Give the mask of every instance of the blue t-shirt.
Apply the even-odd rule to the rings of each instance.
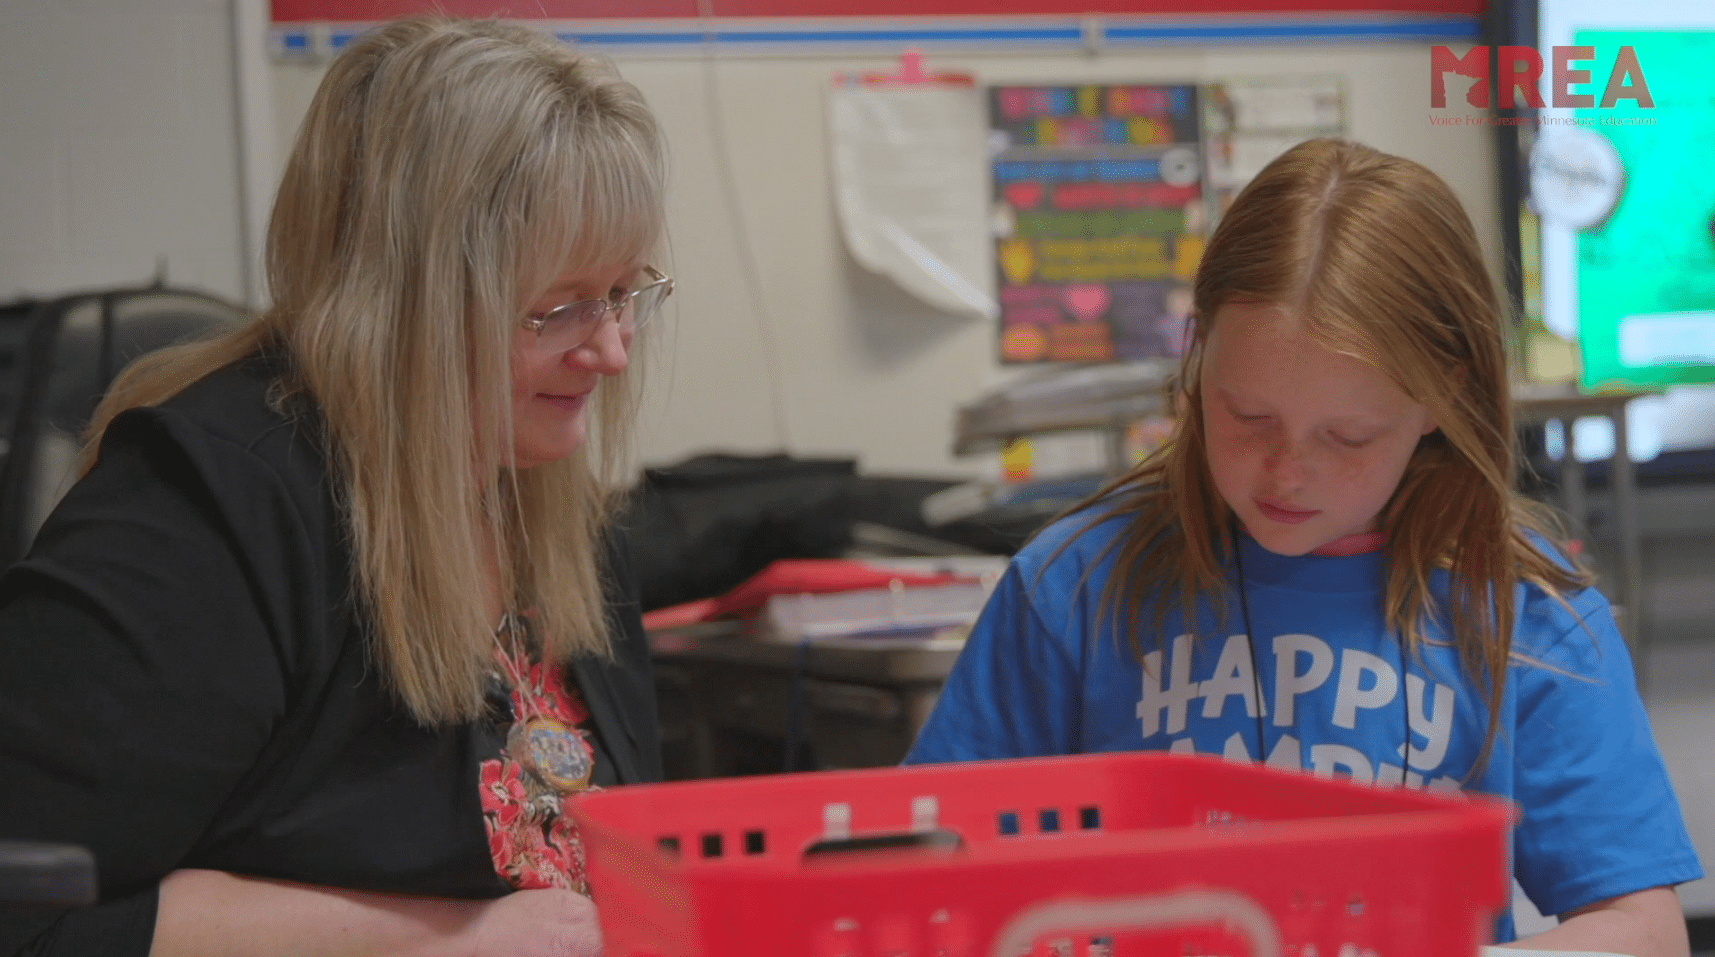
[[[1141,665],[1127,629],[1102,604],[1126,518],[1110,516],[1079,536],[1092,517],[1084,513],[1052,525],[1015,557],[977,623],[906,763],[926,763],[1108,751],[1158,750],[1219,755],[1332,776],[1429,788],[1470,789],[1515,800],[1523,811],[1511,844],[1515,877],[1542,913],[1559,914],[1625,893],[1697,879],[1703,874],[1636,688],[1632,665],[1606,599],[1593,587],[1568,596],[1571,611],[1534,587],[1519,587],[1512,664],[1492,755],[1473,779],[1489,726],[1484,694],[1465,675],[1445,632],[1430,624],[1420,659],[1402,660],[1402,645],[1385,620],[1386,551],[1340,557],[1276,555],[1241,535],[1245,602],[1232,586],[1224,617],[1201,601],[1191,630],[1173,600],[1157,641],[1153,607],[1146,603],[1139,623],[1145,654]],[[1431,584],[1444,598],[1448,576],[1437,571]],[[1499,941],[1513,938],[1510,917],[1497,927]],[[1245,624],[1246,604],[1257,645],[1253,658]],[[1256,687],[1262,690],[1260,744]]]

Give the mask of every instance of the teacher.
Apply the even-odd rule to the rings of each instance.
[[[0,838],[76,843],[93,851],[100,871],[100,903],[70,911],[0,911],[0,954],[320,954],[597,955],[601,946],[578,834],[563,805],[578,792],[661,777],[652,679],[624,545],[612,531],[613,498],[636,407],[633,349],[673,286],[654,261],[664,237],[664,145],[644,100],[605,63],[518,24],[427,16],[387,24],[355,40],[328,69],[286,167],[267,237],[271,309],[225,338],[153,353],[127,370],[95,414],[81,478],[42,528],[28,557],[0,577]]]

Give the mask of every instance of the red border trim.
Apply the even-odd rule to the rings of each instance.
[[[1212,0],[1203,4],[1192,0],[1015,0],[998,9],[994,0],[708,0],[714,16],[767,18],[969,16],[994,17],[1119,15],[1136,16],[1282,15],[1354,13],[1481,17],[1487,0]],[[466,16],[502,16],[534,20],[695,18],[700,14],[696,0],[415,0],[272,0],[272,22],[374,22],[431,10]]]

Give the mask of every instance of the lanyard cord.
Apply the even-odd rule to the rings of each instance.
[[[1230,528],[1231,538],[1238,582],[1241,611],[1246,634],[1247,649],[1252,666],[1254,698],[1253,716],[1255,720],[1258,751],[1257,760],[1259,764],[1266,763],[1268,752],[1266,746],[1264,722],[1264,700],[1260,677],[1260,667],[1256,647],[1257,639],[1252,625],[1241,549],[1236,528]]]
[[[492,634],[506,678],[517,692],[517,711],[521,712],[514,715],[514,723],[527,723],[534,718],[546,718],[537,697],[546,695],[545,687],[539,687],[529,680],[529,652],[527,647],[522,647],[518,635],[526,626],[521,617],[508,611]],[[545,683],[546,664],[543,669]]]
[[[1247,647],[1251,663],[1255,704],[1254,712],[1259,764],[1266,763],[1268,754],[1263,716],[1264,702],[1256,644],[1257,640],[1252,624],[1240,541],[1235,527],[1230,529],[1243,622],[1245,627]],[[1407,665],[1403,641],[1400,646],[1399,691],[1404,729],[1404,739],[1401,750],[1401,774],[1399,786],[1406,787],[1409,770],[1411,746],[1411,731],[1408,692],[1406,679]]]

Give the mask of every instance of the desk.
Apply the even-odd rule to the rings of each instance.
[[[1587,538],[1588,509],[1582,464],[1576,456],[1573,420],[1585,416],[1605,416],[1613,422],[1615,441],[1610,470],[1618,543],[1618,585],[1614,596],[1620,608],[1620,627],[1633,653],[1641,691],[1645,669],[1642,662],[1649,642],[1644,620],[1642,556],[1637,505],[1635,468],[1629,454],[1626,409],[1632,400],[1654,393],[1632,391],[1601,394],[1582,394],[1569,384],[1532,384],[1513,387],[1515,424],[1521,426],[1556,421],[1563,423],[1565,450],[1561,468],[1562,505],[1574,524],[1574,534]]]
[[[740,622],[718,622],[650,633],[669,777],[694,778],[786,770],[784,766],[754,766],[755,757],[741,753],[745,741],[779,743],[787,760],[807,749],[818,769],[890,766],[901,761],[928,715],[962,645],[960,640],[917,638],[820,639],[801,646],[740,637]]]

